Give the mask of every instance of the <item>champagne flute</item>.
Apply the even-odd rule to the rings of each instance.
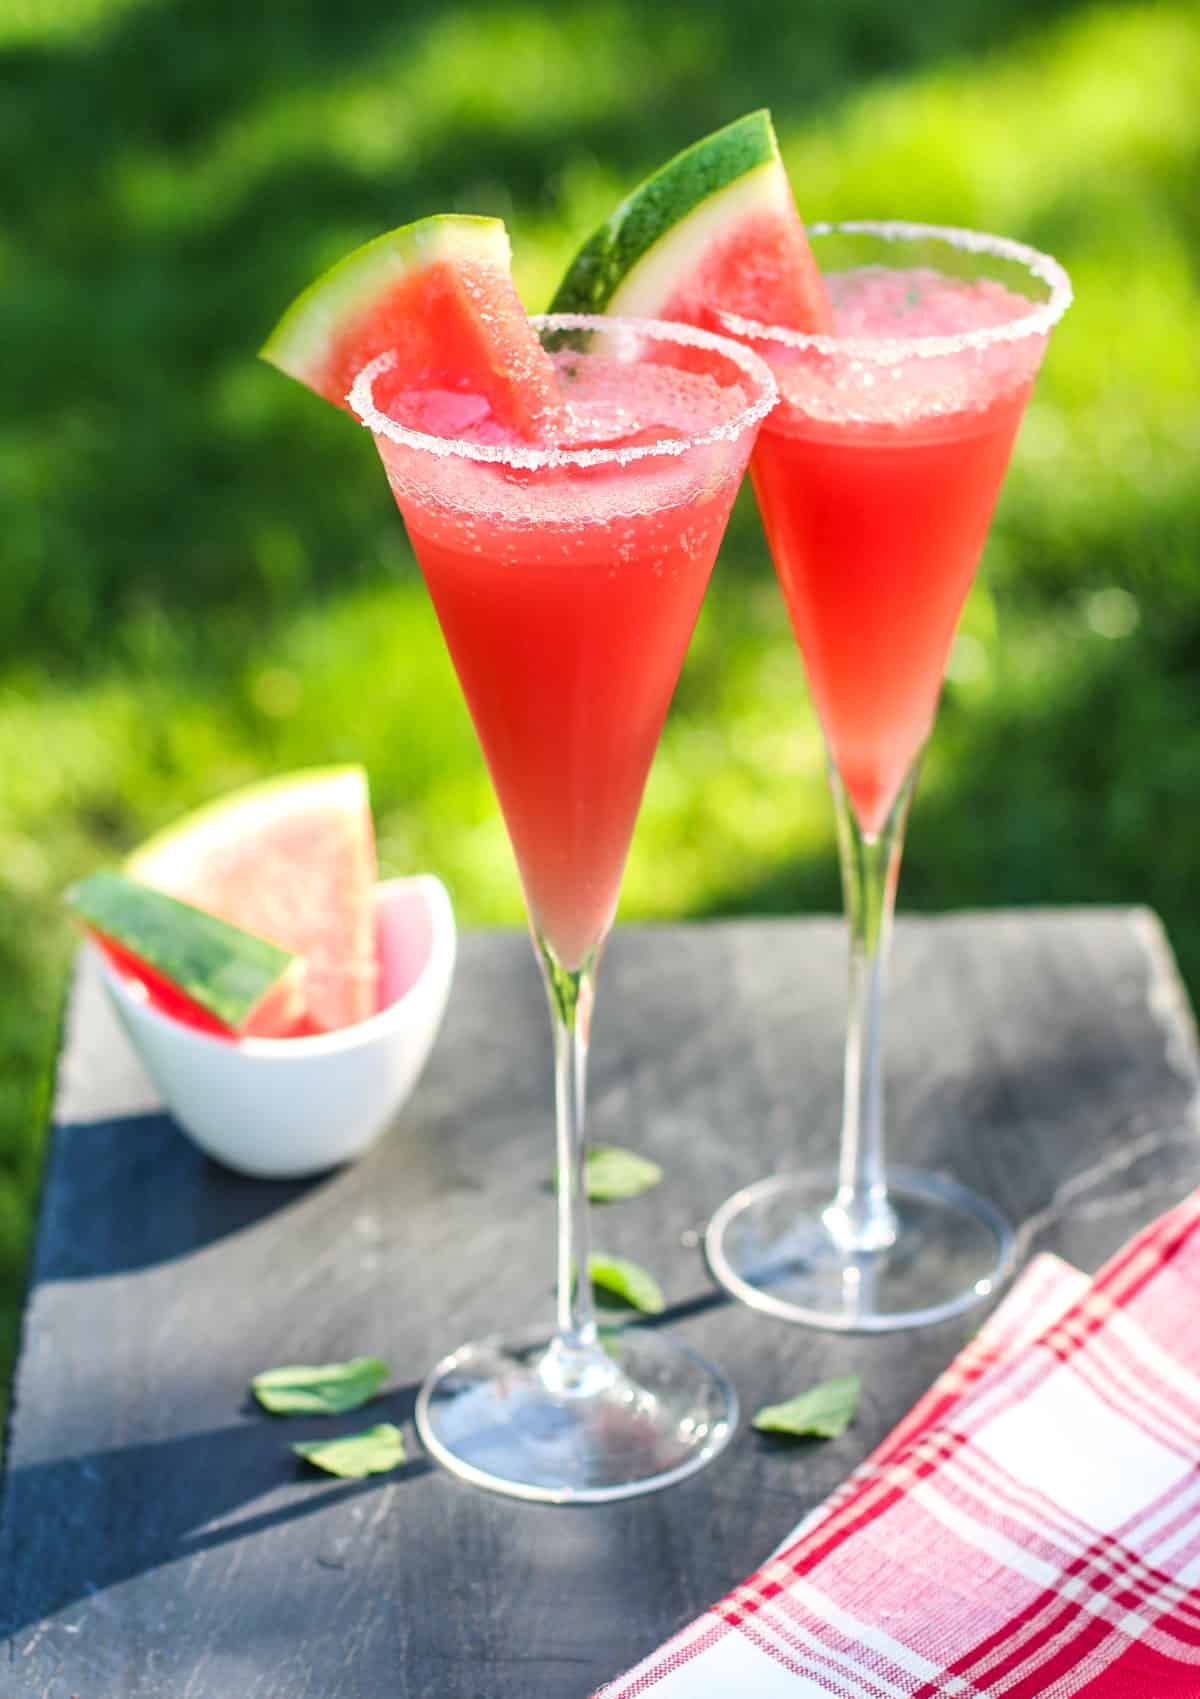
[[[949,1175],[885,1167],[881,1041],[884,975],[905,824],[958,617],[974,575],[1014,441],[1050,332],[1071,301],[1070,281],[1056,261],[1019,243],[974,232],[900,223],[853,223],[810,230],[834,309],[837,335],[807,335],[718,313],[721,326],[767,358],[782,398],[757,441],[750,476],[826,743],[850,939],[850,986],[840,1153],[836,1173],[806,1169],[753,1183],[725,1202],[711,1220],[705,1247],[716,1278],[744,1302],[780,1317],[835,1329],[881,1331],[935,1322],[986,1298],[1010,1269],[1015,1249],[1013,1231],[992,1206]]]
[[[652,757],[738,484],[776,389],[766,364],[738,343],[699,331],[648,322],[558,315],[534,321],[556,361],[569,419],[563,440],[546,449],[497,439],[490,431],[431,433],[405,422],[406,398],[390,392],[386,353],[357,377],[349,404],[372,432],[425,579],[483,749],[517,862],[552,1019],[556,1079],[558,1197],[557,1326],[465,1344],[437,1365],[418,1395],[417,1426],[428,1449],[449,1469],[479,1484],[519,1497],[560,1502],[603,1501],[663,1487],[704,1465],[726,1444],[736,1422],[736,1396],[721,1373],[663,1331],[634,1327],[601,1337],[589,1281],[584,1119],[588,1046],[599,958],[614,917],[625,857]],[[470,411],[456,395],[445,406],[461,421]]]

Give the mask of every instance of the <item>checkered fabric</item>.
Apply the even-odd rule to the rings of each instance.
[[[606,1699],[899,1699],[1034,1699],[1200,1699],[1200,1198],[1198,1192],[1136,1237],[1091,1283],[1056,1259],[1039,1258],[983,1330],[886,1441],[748,1580],[636,1668],[601,1690]]]

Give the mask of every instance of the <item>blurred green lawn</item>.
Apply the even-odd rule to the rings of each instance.
[[[547,4],[417,0],[6,0],[0,22],[0,889],[0,1385],[20,1297],[57,1019],[72,941],[56,899],[66,882],[208,796],[289,766],[361,758],[371,771],[384,869],[441,870],[465,924],[519,921],[518,890],[480,761],[400,526],[365,434],[254,359],[255,347],[294,291],[344,250],[380,230],[438,209],[499,213],[510,222],[526,304],[541,307],[576,244],[634,181],[680,146],[751,106],[772,105],[805,216],[901,216],[995,228],[1051,249],[1073,272],[1079,301],[1054,339],[959,640],[909,840],[902,905],[1144,900],[1162,912],[1193,988],[1200,984],[1196,811],[1200,798],[1200,194],[1200,21],[1193,5],[1091,6],[1028,0],[932,0],[917,9],[859,0],[819,8],[757,0],[636,7],[618,0]],[[838,897],[820,746],[752,507],[740,503],[651,780],[625,884],[625,918],[835,908]]]

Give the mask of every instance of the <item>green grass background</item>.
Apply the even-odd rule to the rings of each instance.
[[[636,7],[621,0],[459,0],[8,0],[0,10],[0,804],[0,1383],[20,1301],[60,1002],[73,940],[57,903],[63,884],[226,788],[296,765],[363,759],[372,777],[384,869],[439,869],[466,924],[520,920],[516,883],[482,766],[399,523],[365,434],[253,358],[262,336],[297,289],[346,249],[382,229],[438,209],[497,213],[509,220],[525,302],[541,307],[576,244],[631,184],[683,144],[754,105],[771,104],[805,216],[901,216],[995,228],[1051,249],[1070,266],[1079,300],[1053,342],[964,622],[911,831],[900,902],[911,907],[1094,900],[1149,901],[1163,913],[1191,985],[1200,983],[1197,806],[1200,801],[1200,24],[1194,4],[1074,5],[1061,0],[841,0],[835,7],[755,0]],[[839,898],[818,738],[752,506],[742,500],[719,565],[647,794],[625,885],[625,918],[835,908]]]

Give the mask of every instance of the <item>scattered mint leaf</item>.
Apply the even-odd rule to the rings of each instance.
[[[291,1449],[299,1457],[314,1467],[341,1478],[360,1479],[369,1475],[389,1472],[407,1460],[401,1431],[391,1423],[382,1423],[359,1433],[323,1441],[293,1443]]]
[[[659,1183],[663,1172],[656,1163],[634,1152],[613,1145],[599,1144],[590,1148],[586,1156],[585,1176],[588,1199],[594,1202],[617,1202],[636,1197]]]
[[[590,1259],[589,1272],[593,1286],[631,1307],[647,1314],[658,1314],[665,1308],[665,1300],[659,1284],[649,1272],[630,1259],[595,1253]]]
[[[618,1146],[599,1144],[588,1148],[585,1160],[585,1189],[589,1201],[600,1203],[618,1202],[633,1198],[650,1189],[662,1180],[662,1169],[650,1159]],[[551,1174],[549,1183],[553,1189],[558,1186],[558,1168]]]
[[[376,1357],[360,1357],[347,1362],[316,1366],[296,1365],[272,1369],[256,1375],[250,1384],[254,1395],[263,1408],[276,1415],[341,1414],[358,1408],[376,1393],[390,1372],[388,1365]]]
[[[760,1431],[798,1437],[836,1438],[844,1432],[857,1412],[861,1387],[860,1376],[852,1375],[818,1384],[802,1394],[783,1403],[762,1407],[753,1418],[753,1427]]]

